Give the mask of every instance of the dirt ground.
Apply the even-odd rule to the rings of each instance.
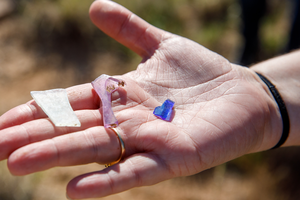
[[[262,200],[270,199],[271,200],[294,200],[299,199],[299,183],[297,183],[299,179],[299,165],[296,165],[296,170],[291,168],[288,160],[284,161],[281,160],[279,165],[273,169],[265,162],[261,163],[259,167],[256,166],[246,173],[231,167],[230,164],[225,164],[190,177],[183,177],[170,180],[151,186],[136,188],[114,195],[102,198],[105,200],[148,200],[161,199],[184,200]],[[3,160],[0,164],[0,200],[55,200],[66,199],[65,194],[65,189],[67,182],[75,176],[92,171],[98,171],[104,167],[97,164],[92,164],[83,166],[56,168],[22,177],[14,177],[10,175],[5,165],[6,164]],[[296,151],[299,151],[299,147]]]
[[[66,23],[70,28],[71,32],[59,32],[46,38],[39,36],[41,29],[32,32],[32,27],[17,15],[13,15],[0,21],[0,115],[10,109],[31,99],[30,91],[69,87],[73,85],[90,82],[101,74],[122,74],[135,69],[141,59],[136,56],[131,56],[131,59],[126,59],[127,51],[118,46],[119,52],[113,53],[102,48],[98,49],[91,48],[88,41],[82,38],[79,30],[71,23]],[[151,186],[131,189],[122,193],[103,198],[105,200],[148,200],[161,199],[184,200],[272,200],[295,200],[300,198],[300,177],[299,148],[294,147],[245,156],[230,162],[190,177],[183,177],[170,180]],[[0,200],[60,200],[65,199],[65,188],[69,180],[78,175],[92,171],[100,170],[104,167],[97,164],[71,167],[56,168],[22,177],[15,177],[10,174],[6,166],[6,161],[0,161]],[[230,59],[237,50],[237,34],[230,31],[225,33],[231,36],[223,44],[233,48],[228,55]],[[108,40],[105,37],[102,41]]]

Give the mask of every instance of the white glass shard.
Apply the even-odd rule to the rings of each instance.
[[[31,91],[30,93],[33,98],[36,102],[42,109],[56,126],[78,127],[82,126],[81,125],[81,124],[74,112],[69,102],[66,90],[64,89],[52,89],[54,90],[38,91]]]

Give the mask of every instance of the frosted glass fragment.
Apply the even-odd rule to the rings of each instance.
[[[159,106],[155,108],[153,114],[158,117],[166,121],[170,121],[171,119],[173,110],[174,102],[169,99],[168,99],[161,105],[163,106]]]
[[[111,94],[115,91],[121,86],[123,87],[126,83],[122,80],[114,78],[105,74],[103,74],[97,78],[92,82],[92,86],[99,96],[101,100],[102,104],[102,105],[100,109],[102,108],[103,120],[104,126],[105,128],[116,127],[118,126],[118,122],[113,112],[111,104]]]
[[[35,101],[42,109],[47,115],[53,123],[57,126],[62,127],[60,126],[75,127],[79,127],[82,125],[81,124],[74,112],[69,102],[66,90],[64,89],[52,89],[54,90],[38,91],[31,91],[30,93],[33,98]]]

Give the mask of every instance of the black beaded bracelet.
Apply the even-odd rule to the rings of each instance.
[[[275,86],[265,77],[262,75],[258,73],[256,73],[266,85],[267,85],[275,100],[278,105],[281,114],[283,125],[283,130],[282,135],[279,141],[272,149],[278,148],[279,147],[283,144],[284,144],[288,137],[289,136],[290,124],[288,113],[284,102]]]

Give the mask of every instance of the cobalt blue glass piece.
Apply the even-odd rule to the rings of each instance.
[[[153,114],[158,117],[166,121],[170,121],[172,114],[173,109],[172,111],[172,109],[174,105],[174,102],[169,99],[168,99],[161,105],[163,106],[159,106],[155,108]]]

